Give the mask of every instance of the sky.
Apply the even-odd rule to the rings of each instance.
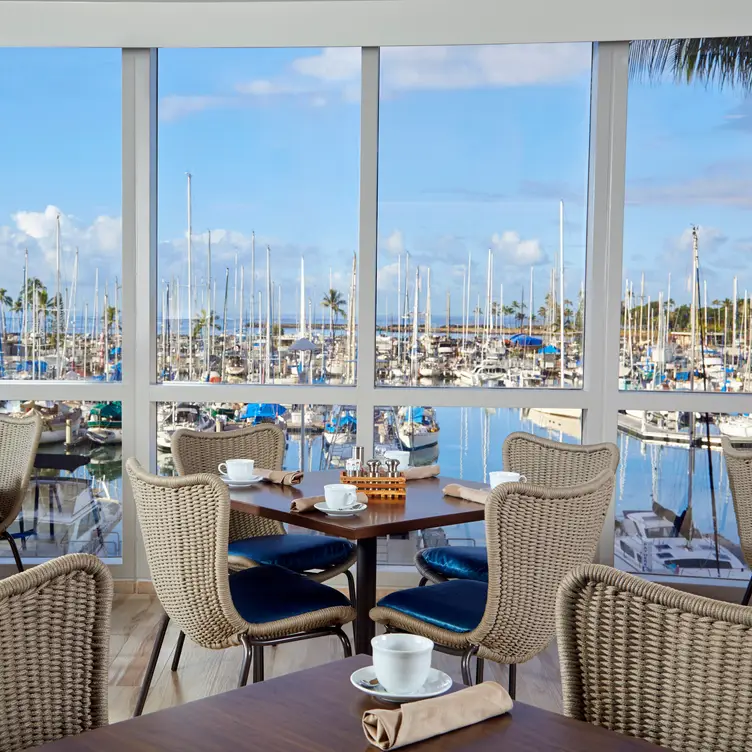
[[[534,269],[536,309],[542,302],[559,246],[559,201],[563,199],[566,297],[575,301],[584,277],[591,64],[589,44],[382,49],[379,148],[378,314],[395,316],[398,260],[411,254],[411,295],[417,266],[421,274],[421,310],[424,306],[430,266],[433,316],[443,322],[448,290],[454,318],[460,313],[463,275],[471,253],[471,304],[484,306],[487,252],[493,250],[495,300],[503,283],[505,304],[529,295],[530,268]],[[187,283],[186,172],[192,173],[194,276],[203,285],[209,229],[213,246],[213,274],[221,301],[226,268],[230,268],[230,297],[233,301],[236,254],[250,287],[251,233],[256,233],[256,290],[263,285],[264,247],[270,245],[274,283],[282,285],[284,313],[297,310],[301,255],[306,259],[306,291],[318,318],[329,281],[346,296],[353,252],[358,248],[360,53],[357,49],[224,50],[161,50],[159,54],[158,194],[159,278]],[[4,179],[0,180],[0,286],[15,297],[22,286],[24,249],[29,249],[30,269],[54,291],[56,217],[60,215],[64,286],[71,285],[75,248],[79,248],[78,311],[92,298],[95,268],[111,292],[121,272],[121,51],[4,49],[0,51],[0,139]],[[650,84],[632,81],[629,92],[624,272],[637,292],[644,272],[647,295],[656,298],[672,273],[672,298],[688,301],[692,224],[700,227],[700,261],[710,300],[731,296],[732,276],[738,275],[740,297],[751,284],[752,229],[746,223],[752,203],[752,102],[740,93],[665,82]]]

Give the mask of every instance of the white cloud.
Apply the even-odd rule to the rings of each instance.
[[[236,102],[229,97],[206,95],[169,95],[160,99],[158,105],[158,116],[161,121],[173,121],[188,115],[211,109],[234,106]]]
[[[387,236],[384,242],[384,248],[389,254],[396,255],[404,253],[405,249],[403,234],[401,230],[396,229],[388,236]]]
[[[325,81],[350,81],[360,76],[361,66],[361,48],[325,48],[322,52],[314,55],[298,58],[291,63],[291,69],[302,75]]]
[[[496,88],[564,83],[588,74],[591,63],[591,47],[587,44],[548,44],[429,47],[388,47],[381,50],[381,90],[383,95],[390,96],[403,92],[421,90],[452,90],[488,87]],[[325,48],[319,52],[296,58],[275,76],[238,82],[231,96],[205,95],[168,95],[160,101],[160,119],[171,120],[211,108],[243,106],[251,102],[276,97],[297,97],[310,106],[321,107],[333,101],[358,102],[360,98],[361,52],[359,48]]]
[[[520,235],[515,231],[506,230],[500,234],[494,233],[491,239],[492,246],[501,255],[504,262],[517,266],[535,266],[547,263],[548,258],[538,239],[522,240]]]

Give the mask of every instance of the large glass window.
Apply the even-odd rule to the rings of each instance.
[[[160,379],[241,383],[351,383],[355,381],[356,341],[360,91],[360,49],[196,49],[159,51],[159,205],[158,358]]]
[[[28,491],[20,513],[9,529],[25,563],[35,563],[69,553],[91,553],[99,556],[112,565],[122,563],[122,411],[120,402],[55,402],[2,400],[0,404],[0,413],[19,415],[32,411],[39,413],[43,421],[43,430]],[[4,543],[0,549],[0,563],[12,563],[10,547]]]
[[[502,450],[504,440],[512,432],[523,431],[566,443],[581,443],[581,410],[564,409],[433,408],[428,406],[383,406],[376,410],[374,441],[376,457],[390,450],[398,449],[410,451],[410,463],[417,466],[440,463],[442,477],[481,482],[488,482],[490,472],[503,469]],[[380,550],[381,564],[412,565],[415,553],[419,548],[441,545],[485,546],[485,530],[483,521],[454,526],[417,531],[400,536],[390,536]]]
[[[553,44],[458,47],[382,48],[379,141],[377,384],[533,387],[581,387],[582,373],[586,212],[591,65],[591,44]]]
[[[619,386],[623,389],[691,389],[697,391],[752,391],[749,369],[752,334],[751,316],[752,281],[746,261],[750,251],[749,210],[752,187],[747,174],[752,154],[752,117],[747,89],[736,86],[731,76],[721,88],[717,79],[709,83],[678,80],[667,74],[660,80],[632,78],[629,88],[624,245]],[[727,67],[728,60],[723,60],[718,69]]]
[[[618,414],[620,461],[618,472],[614,550],[615,566],[623,570],[646,574],[725,579],[745,582],[751,576],[743,558],[721,446],[721,436],[749,442],[752,436],[752,423],[747,416],[670,411],[627,411]]]
[[[0,192],[0,379],[81,379],[120,380],[121,322],[121,50],[88,49],[4,49],[0,50],[0,99],[4,108],[0,126],[3,173]]]

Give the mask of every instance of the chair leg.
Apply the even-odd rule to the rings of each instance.
[[[353,607],[356,607],[356,590],[355,581],[351,571],[346,569],[344,573],[348,581],[349,599]]]
[[[253,645],[253,683],[263,682],[264,678],[264,660],[263,645]]]
[[[479,684],[483,683],[484,679],[484,659],[479,657],[478,657],[476,661],[476,674],[475,683]]]
[[[161,621],[153,647],[137,700],[134,712],[134,718],[142,714],[150,686],[170,619],[168,615],[164,614]]]
[[[752,596],[752,579],[751,577],[742,601],[741,605],[747,606],[749,603]]]
[[[516,699],[516,688],[517,664],[511,664],[508,666],[509,676],[509,692],[510,696],[513,700]]]
[[[244,653],[243,661],[240,674],[239,687],[243,687],[246,686],[252,661],[253,651],[253,647],[247,634],[240,637]]]
[[[171,669],[173,672],[177,671],[179,664],[185,639],[185,633],[181,630],[178,638],[175,652],[172,663]]]
[[[423,587],[427,585],[428,581],[428,579],[424,576],[423,578],[422,576],[419,582],[419,587]]]
[[[19,572],[23,572],[24,568],[19,552],[14,539],[11,534],[6,531],[5,530],[1,537],[8,541],[17,568]]]
[[[470,646],[462,655],[461,662],[462,682],[467,686],[472,686],[473,684],[470,668],[471,659],[477,652],[477,646]]]
[[[339,626],[336,630],[337,637],[338,637],[342,645],[344,653],[344,657],[348,658],[352,656],[352,649],[350,641],[348,637],[344,631]]]

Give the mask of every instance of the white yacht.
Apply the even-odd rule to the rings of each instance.
[[[626,511],[617,520],[614,551],[615,565],[622,570],[643,573],[695,577],[737,579],[749,579],[749,571],[739,558],[723,546],[718,545],[718,558],[716,562],[716,544],[712,539],[701,535],[695,530],[690,540],[677,532],[674,523],[650,510]]]
[[[440,430],[433,408],[427,407],[401,407],[398,412],[397,418],[398,436],[404,448],[411,451],[436,445],[438,444]]]
[[[470,386],[494,386],[507,377],[507,370],[496,360],[483,360],[481,363],[471,368],[462,369],[458,372],[458,376],[460,383]]]

